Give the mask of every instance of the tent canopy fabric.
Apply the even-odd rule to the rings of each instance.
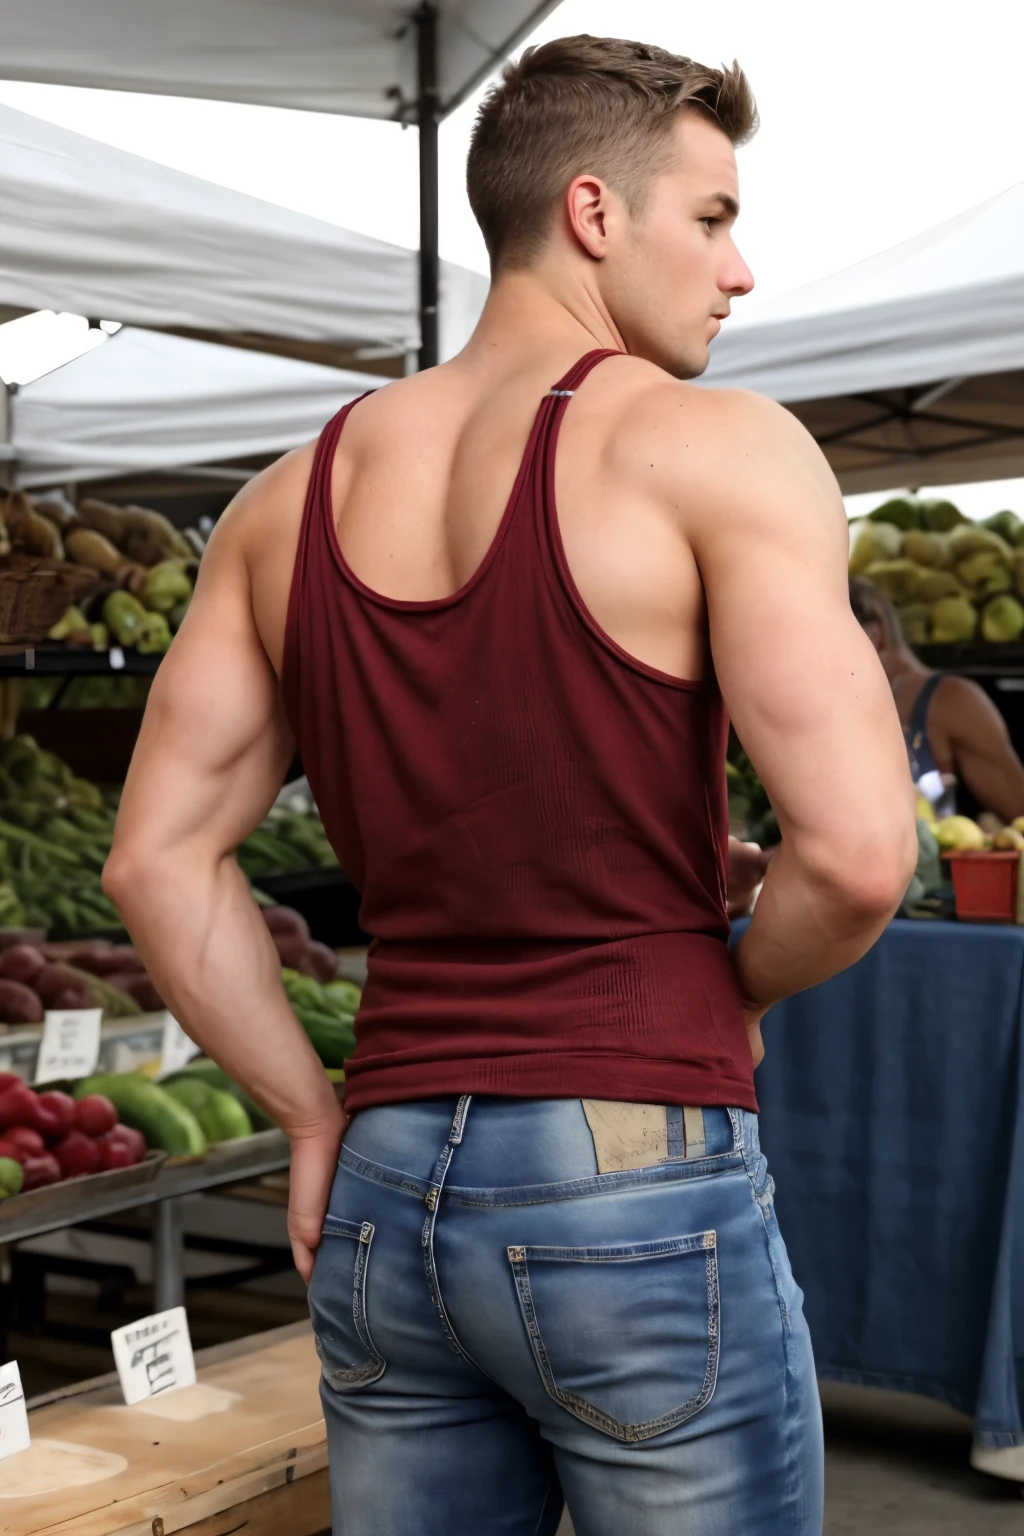
[[[379,118],[412,117],[416,92],[415,0],[175,0],[33,0],[31,5],[0,0],[0,78],[208,98]],[[555,6],[559,0],[438,0],[438,81],[442,113],[459,104]]]
[[[381,383],[381,379],[271,355],[255,354],[160,333],[124,328],[102,345],[20,389],[11,400],[11,436],[15,485],[29,487],[278,454],[316,437],[325,423],[342,405]]]
[[[712,348],[712,362],[701,382],[714,386],[750,388],[789,404],[822,444],[846,491],[1007,477],[1024,473],[1024,182],[981,205],[854,266],[762,304],[741,305]]]
[[[326,344],[358,368],[360,351],[383,352],[399,358],[418,345],[417,252],[367,237],[129,154],[5,106],[0,106],[0,304],[27,310],[55,309],[138,325],[295,339]],[[442,266],[442,357],[461,347],[487,294],[487,278],[444,262]]]

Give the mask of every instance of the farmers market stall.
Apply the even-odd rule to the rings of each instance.
[[[98,477],[275,456],[317,437],[324,424],[342,405],[380,384],[380,377],[125,327],[102,345],[21,388],[11,402],[10,438],[14,484],[23,488],[87,481]]]
[[[1022,182],[987,202],[863,262],[764,303],[742,304],[712,348],[710,366],[701,384],[754,389],[788,404],[820,443],[845,492],[885,490],[895,485],[924,486],[1013,477],[1024,473],[1024,186]]]
[[[0,304],[11,314],[47,308],[153,328],[178,329],[203,338],[253,344],[335,366],[402,374],[407,354],[419,343],[416,304],[416,253],[166,167],[0,104]],[[488,282],[479,274],[444,261],[440,273],[444,317],[440,337],[442,357],[460,349],[482,306]]]
[[[11,1536],[109,1536],[109,1532],[212,1532],[211,1517],[224,1514],[217,1531],[245,1529],[249,1536],[316,1536],[330,1525],[325,1428],[318,1398],[319,1364],[308,1322],[203,1351],[196,1355],[196,1382],[170,1394],[129,1407],[124,1404],[116,1376],[110,1375],[47,1395],[27,1405],[32,1448],[5,1464],[4,1531]]]
[[[780,1222],[805,1303],[819,1372],[828,1378],[930,1395],[974,1416],[974,1465],[1024,1482],[1024,1251],[1017,1214],[1024,1203],[1024,932],[1019,928],[900,921],[892,924],[866,958],[842,974],[773,1008],[764,1025],[766,1055],[756,1078],[764,1149],[775,1178]]]

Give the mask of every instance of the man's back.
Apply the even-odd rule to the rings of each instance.
[[[541,399],[580,354],[579,346],[559,339],[539,347],[525,339],[502,356],[474,354],[383,388],[353,410],[333,461],[331,492],[338,543],[350,567],[368,587],[387,597],[414,601],[442,598],[464,586],[487,555],[504,513]],[[700,681],[708,667],[706,606],[700,575],[686,535],[686,509],[702,479],[713,475],[718,440],[706,441],[708,422],[744,405],[680,383],[649,362],[624,355],[590,377],[560,432],[555,493],[559,526],[572,575],[594,619],[622,648],[643,662],[679,678]],[[237,544],[249,567],[259,636],[279,673],[298,529],[313,459],[312,445],[288,456],[238,498],[225,523],[238,523]],[[692,490],[671,465],[650,463],[652,395],[677,429],[693,436],[683,466],[692,468]],[[661,485],[671,473],[676,496],[666,499]]]

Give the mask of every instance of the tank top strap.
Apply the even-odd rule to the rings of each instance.
[[[616,349],[596,349],[582,356],[567,372],[549,392],[550,396],[567,399],[571,397],[596,365],[608,357],[628,355]]]
[[[334,516],[330,494],[331,480],[335,453],[344,425],[353,407],[373,391],[366,391],[343,406],[326,424],[318,439],[308,486],[303,522],[303,544],[312,528],[308,526],[317,521],[316,512],[328,517]]]
[[[929,677],[922,688],[914,705],[908,727],[912,736],[922,735],[927,741],[927,725],[929,712],[934,695],[945,675],[937,671]]]

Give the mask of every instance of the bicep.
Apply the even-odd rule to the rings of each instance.
[[[694,545],[706,593],[715,670],[734,725],[771,798],[784,833],[848,840],[857,824],[884,837],[887,806],[892,805],[891,827],[906,819],[910,777],[903,739],[891,694],[876,653],[850,611],[847,580],[848,540],[846,520],[838,488],[818,450],[793,420],[772,407],[776,420],[764,420],[763,403],[753,432],[712,496],[718,502],[698,527]]]
[[[196,838],[216,853],[229,852],[260,822],[281,786],[292,748],[277,681],[254,624],[249,578],[237,538],[227,529],[216,534],[206,554],[188,614],[154,681],[121,803],[117,840],[140,839],[148,848],[177,847]]]

